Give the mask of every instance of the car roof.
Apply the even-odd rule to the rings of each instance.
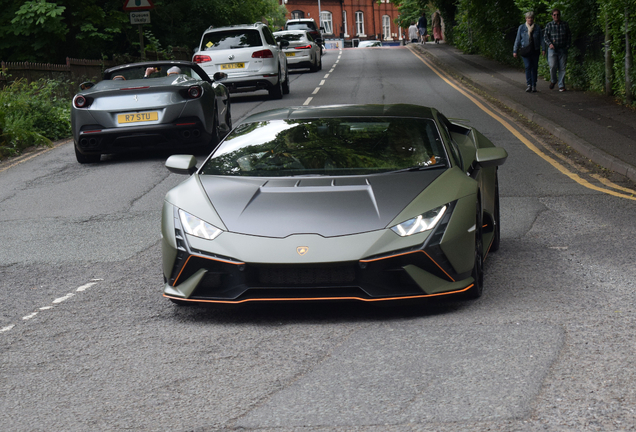
[[[258,113],[250,116],[243,121],[247,123],[263,121],[280,120],[305,119],[331,117],[396,117],[430,119],[434,119],[434,113],[437,111],[433,108],[409,104],[370,104],[366,105],[343,105],[313,106],[298,106],[271,110]]]
[[[272,33],[275,35],[294,34],[301,34],[305,36],[307,35],[308,31],[306,30],[281,30],[283,31],[279,31]]]
[[[306,22],[311,21],[315,23],[315,20],[312,18],[301,18],[297,19],[290,19],[286,21],[287,23],[300,22]]]
[[[256,28],[256,29],[260,27],[266,26],[264,23],[260,22],[255,22],[257,23],[247,24],[241,24],[219,27],[214,27],[212,26],[207,29],[206,29],[204,33],[220,31],[235,29],[243,29]]]

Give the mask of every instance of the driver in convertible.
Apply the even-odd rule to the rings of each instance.
[[[144,79],[149,78],[151,74],[156,73],[160,71],[160,68],[156,67],[148,67],[145,72],[144,77]],[[176,74],[181,74],[181,70],[178,66],[174,66],[169,69],[168,70],[166,76],[168,76]]]

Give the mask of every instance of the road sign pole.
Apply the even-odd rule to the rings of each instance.
[[[141,59],[144,60],[146,59],[145,54],[144,41],[143,28],[142,30],[143,25],[139,23],[138,27],[140,44],[140,49]]]
[[[140,45],[140,55],[142,60],[145,60],[144,36],[142,27],[144,23],[150,23],[150,17],[149,10],[155,7],[152,0],[126,0],[123,9],[127,12],[131,12],[130,16],[131,24],[138,24],[139,39]]]

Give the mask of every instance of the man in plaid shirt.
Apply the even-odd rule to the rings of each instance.
[[[557,81],[557,69],[558,71],[558,85],[561,92],[566,91],[564,82],[568,51],[571,43],[571,34],[568,23],[560,20],[560,9],[553,9],[552,13],[553,21],[547,24],[544,31],[544,37],[545,45],[548,46],[548,58],[550,73],[550,89],[554,88]]]

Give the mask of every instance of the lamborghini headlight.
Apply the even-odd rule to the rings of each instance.
[[[212,240],[217,237],[222,233],[222,230],[190,214],[182,210],[179,210],[179,217],[184,230],[187,234],[209,240]]]
[[[445,205],[422,214],[392,227],[391,228],[395,233],[403,237],[423,232],[434,228],[439,221],[443,216],[448,206]]]

